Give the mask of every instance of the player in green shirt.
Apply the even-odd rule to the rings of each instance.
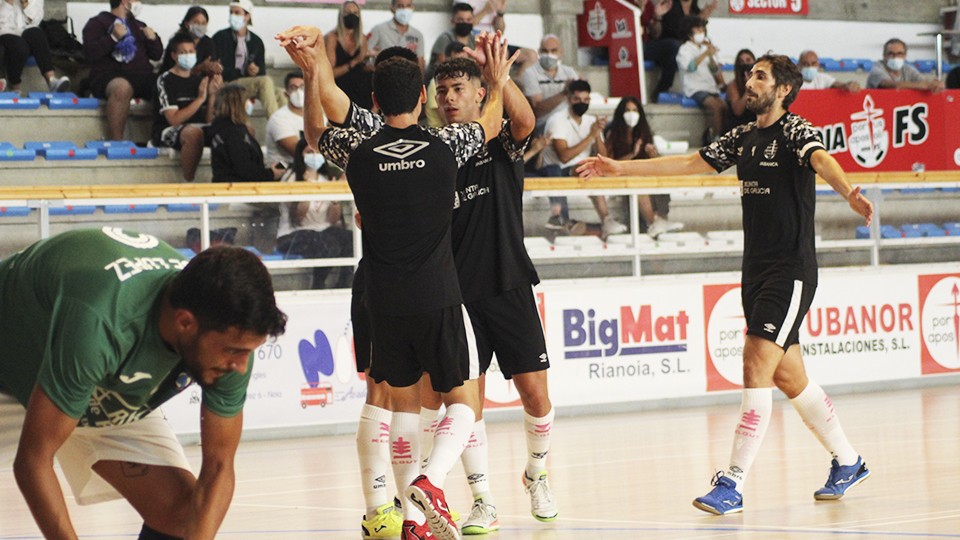
[[[257,257],[240,248],[222,247],[206,250],[187,263],[176,250],[153,236],[107,227],[67,232],[35,244],[0,263],[0,339],[5,345],[0,355],[0,386],[11,392],[27,409],[14,464],[15,478],[40,529],[46,538],[76,538],[52,464],[55,453],[80,505],[125,497],[145,520],[140,539],[213,538],[229,506],[234,486],[233,461],[242,429],[242,410],[252,369],[253,353],[268,337],[283,334],[286,317],[276,306],[270,275]],[[203,450],[199,479],[195,478],[171,429],[156,408],[194,382],[202,387],[201,439]]]

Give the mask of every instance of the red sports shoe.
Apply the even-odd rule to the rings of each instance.
[[[452,518],[442,490],[431,483],[425,475],[420,475],[405,489],[405,496],[419,508],[427,518],[426,522],[435,537],[439,540],[462,540],[459,531]]]
[[[436,538],[426,524],[419,525],[415,522],[410,520],[404,520],[402,526],[400,540],[435,540]]]

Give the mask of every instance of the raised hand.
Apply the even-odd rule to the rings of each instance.
[[[143,26],[143,32],[146,39],[150,41],[153,41],[158,38],[156,32],[152,28],[148,26]]]
[[[488,34],[484,41],[484,51],[487,61],[484,66],[484,78],[489,85],[496,86],[502,88],[509,79],[510,68],[519,55],[519,50],[512,57],[508,57],[509,52],[506,41],[502,38],[502,34],[498,31],[492,37]]]
[[[853,189],[847,197],[848,204],[853,211],[865,218],[867,226],[871,223],[874,210],[872,203],[863,195],[859,186]]]
[[[654,9],[655,15],[661,17],[667,13],[672,9],[673,5],[673,0],[651,0],[655,2]]]
[[[617,176],[619,173],[619,165],[617,161],[599,155],[592,157],[588,157],[575,169],[581,178],[588,178],[596,176]]]
[[[280,46],[286,48],[288,44],[292,43],[301,48],[309,48],[315,46],[318,42],[323,47],[323,34],[317,27],[299,25],[294,26],[276,34],[274,38],[280,42]]]

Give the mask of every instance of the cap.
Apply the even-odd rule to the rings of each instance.
[[[237,6],[245,10],[247,13],[252,15],[253,4],[251,0],[230,0],[229,7]]]

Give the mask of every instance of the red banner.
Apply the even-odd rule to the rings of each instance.
[[[793,16],[802,15],[807,15],[809,10],[808,0],[729,0],[729,12],[733,15],[789,15]]]
[[[585,0],[583,14],[578,15],[579,47],[607,47],[609,52],[610,96],[635,96],[642,99],[643,64],[641,43],[642,39],[642,30],[639,22],[640,10],[621,0]]]
[[[949,170],[960,170],[960,131],[956,127],[960,121],[960,91],[929,92],[897,90],[868,90],[852,93],[836,90],[802,90],[790,110],[807,119],[820,129],[828,152],[836,158],[847,172]]]

